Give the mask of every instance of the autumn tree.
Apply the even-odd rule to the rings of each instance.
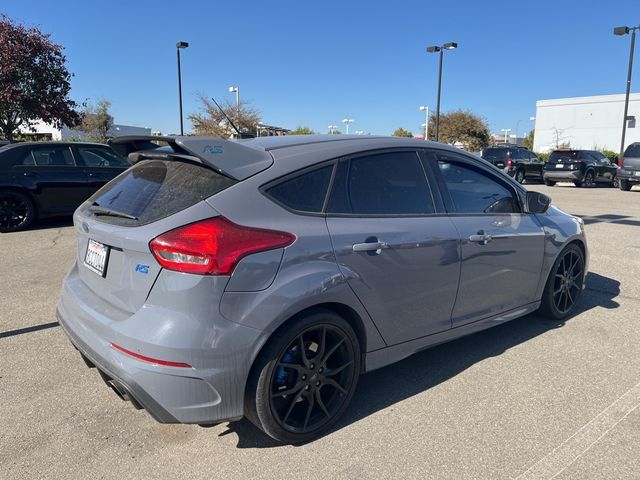
[[[532,129],[523,140],[521,145],[530,150],[533,150],[534,139],[535,131],[536,130]]]
[[[209,135],[227,138],[236,133],[223,113],[217,107],[212,100],[204,96],[200,96],[199,100],[201,104],[201,111],[188,115],[188,118],[191,122],[196,135]],[[248,132],[252,133],[256,131],[257,126],[261,121],[261,117],[258,111],[251,107],[248,101],[241,101],[239,112],[235,103],[225,101],[220,106],[224,112],[238,128],[242,132]]]
[[[491,144],[491,136],[488,124],[484,119],[468,111],[462,110],[457,110],[450,112],[440,114],[439,131],[439,141],[452,144],[461,144],[467,151],[480,151],[487,147]],[[435,140],[435,115],[429,120],[429,140]]]
[[[312,135],[317,133],[310,128],[305,126],[299,126],[294,130],[293,130],[288,134],[295,135]]]
[[[392,136],[413,138],[413,133],[409,131],[402,128],[397,128],[392,134]]]
[[[75,126],[79,120],[76,103],[69,98],[71,75],[66,67],[66,58],[63,53],[63,47],[52,42],[49,34],[45,34],[35,27],[28,28],[9,19],[6,15],[0,14],[0,130],[6,139],[11,141],[20,127],[31,129],[36,121],[41,120],[58,128],[64,125]]]
[[[109,111],[112,102],[103,99],[98,101],[95,106],[91,105],[87,106],[82,114],[79,128],[84,132],[89,140],[100,143],[106,143],[109,137],[109,132],[113,126],[114,120]]]

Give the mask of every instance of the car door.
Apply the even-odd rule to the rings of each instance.
[[[526,153],[529,157],[529,163],[527,175],[533,178],[542,179],[542,175],[544,163],[532,152],[526,150]]]
[[[127,169],[131,165],[128,161],[120,156],[109,147],[97,145],[76,145],[74,148],[76,157],[84,165],[88,180],[88,190],[89,196],[91,195],[105,184]]]
[[[599,182],[612,182],[613,178],[615,177],[616,167],[614,167],[605,155],[600,152],[595,151],[591,153],[595,160],[596,164],[596,180]]]
[[[73,212],[88,196],[86,174],[81,166],[77,165],[69,145],[57,145],[53,143],[49,145],[38,145],[25,150],[21,158],[13,168],[16,177],[22,177],[23,183],[32,193],[37,201],[40,212],[44,214],[63,214]]]
[[[438,178],[439,185],[448,211],[461,239],[461,268],[459,289],[452,316],[453,327],[459,326],[513,310],[536,301],[535,295],[540,277],[544,252],[544,231],[534,215],[522,213],[519,199],[514,186],[507,180],[482,167],[479,163],[458,153],[433,150],[431,154],[430,164]]]
[[[342,160],[338,165],[326,211],[326,219],[338,264],[350,286],[366,308],[387,343],[394,344],[446,330],[451,328],[451,313],[457,292],[460,264],[457,233],[452,223],[436,200],[426,176],[417,151],[398,150],[356,156]]]

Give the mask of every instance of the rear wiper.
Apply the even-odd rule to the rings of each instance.
[[[137,221],[138,217],[125,213],[116,211],[108,208],[100,206],[96,201],[88,208],[92,213],[97,216],[108,216],[128,219]]]

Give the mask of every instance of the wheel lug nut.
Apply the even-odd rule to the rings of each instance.
[[[306,375],[302,375],[302,380],[306,380],[307,376]]]
[[[317,386],[315,387],[319,387],[320,385],[320,381],[317,381],[315,385]]]
[[[319,368],[318,372],[321,373],[323,372],[323,368]]]
[[[312,369],[313,370],[315,366],[316,365],[312,364],[310,365],[310,369]]]
[[[308,386],[307,384],[305,387],[305,391],[306,389],[308,391],[310,388],[309,384]]]

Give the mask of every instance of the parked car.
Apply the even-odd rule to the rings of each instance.
[[[89,143],[43,142],[10,144],[0,149],[0,232],[8,232],[21,230],[29,226],[34,219],[60,215],[70,215],[84,201],[106,183],[124,171],[130,166],[129,162],[106,145]]]
[[[559,182],[573,182],[576,187],[592,187],[599,183],[611,186],[616,186],[617,166],[609,161],[601,152],[589,150],[582,150],[565,149],[553,151],[550,155],[543,172],[544,183],[548,186],[552,186]]]
[[[519,183],[524,183],[525,180],[533,180],[541,182],[544,162],[540,159],[532,152],[525,148],[513,145],[500,145],[486,148],[482,153],[482,158],[488,161],[497,167],[502,169]]]
[[[423,349],[537,311],[556,320],[572,314],[580,297],[589,262],[583,221],[550,206],[549,196],[527,190],[476,156],[442,144],[390,137],[324,136],[261,137],[239,143],[212,137],[128,137],[112,140],[113,145],[138,163],[86,200],[73,215],[77,233],[77,261],[66,278],[56,313],[60,323],[88,366],[97,368],[102,378],[121,397],[146,410],[159,422],[209,424],[245,416],[274,439],[294,443],[311,440],[329,429],[347,408],[361,373],[388,365]],[[167,148],[150,149],[150,139],[168,142]]]
[[[624,191],[629,191],[633,185],[640,183],[640,142],[636,142],[629,145],[625,150],[622,158],[620,161],[620,167],[618,171],[619,188]]]

